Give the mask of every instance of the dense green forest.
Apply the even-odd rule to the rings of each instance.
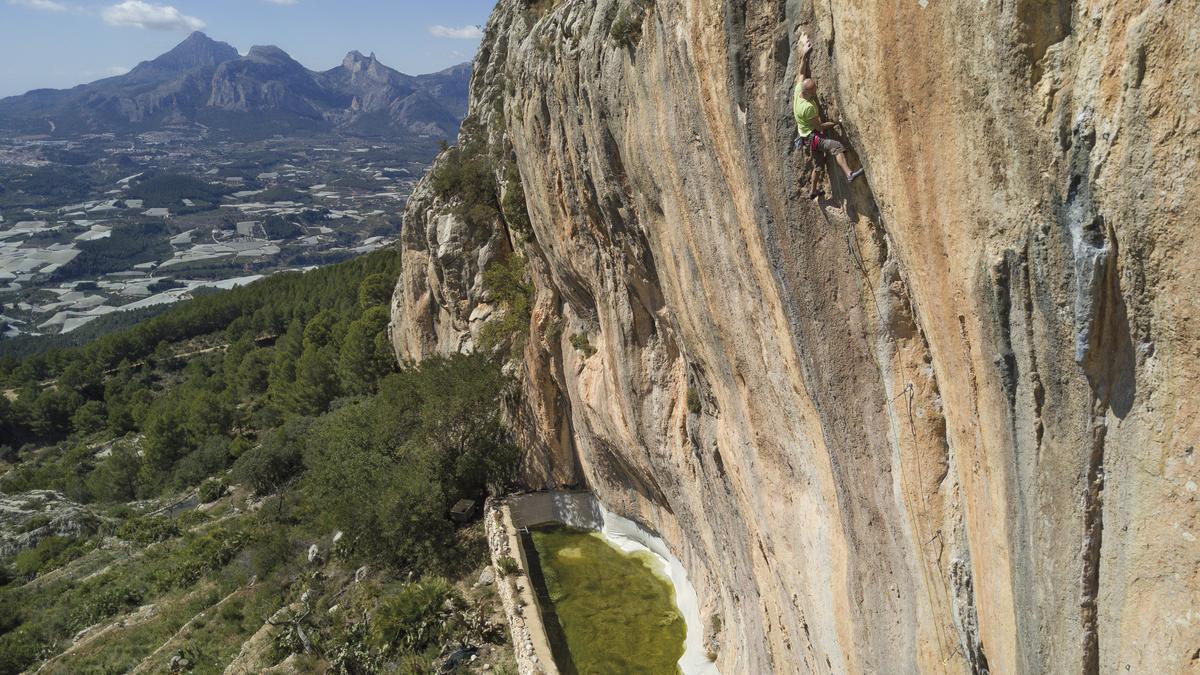
[[[50,489],[75,508],[68,528],[57,515],[33,518],[4,540],[54,530],[0,562],[0,673],[17,672],[44,662],[51,672],[124,672],[152,658],[160,671],[172,657],[194,672],[220,672],[267,625],[271,636],[257,664],[264,667],[291,658],[298,668],[339,672],[427,672],[448,645],[484,645],[502,642],[488,595],[459,583],[487,559],[481,524],[458,526],[447,515],[460,498],[481,499],[510,481],[517,456],[499,412],[512,387],[489,356],[434,358],[417,367],[397,368],[388,338],[389,302],[399,263],[398,252],[386,250],[306,273],[282,273],[248,286],[189,300],[132,328],[78,346],[0,362],[0,497],[20,504]]]
[[[112,272],[129,269],[132,265],[153,261],[158,261],[171,256],[172,248],[164,236],[169,232],[167,226],[158,220],[119,224],[112,231],[110,237],[77,243],[80,254],[61,267],[52,275],[54,280],[63,281],[85,277],[93,277]]]
[[[185,175],[168,173],[152,177],[135,184],[126,194],[126,198],[141,199],[147,208],[170,208],[178,211],[184,198],[199,202],[218,203],[227,192],[223,187],[214,185],[194,177]]]
[[[72,166],[47,165],[38,167],[10,166],[0,167],[0,208],[38,208],[52,204],[62,204],[85,199],[109,178],[93,170]]]

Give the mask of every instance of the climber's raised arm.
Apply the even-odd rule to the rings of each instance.
[[[810,54],[813,48],[810,40],[807,34],[803,33],[800,37],[801,60],[800,65],[800,75],[802,79],[811,79]]]

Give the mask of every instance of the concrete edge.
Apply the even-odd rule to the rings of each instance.
[[[485,526],[497,588],[509,627],[519,675],[559,675],[545,631],[540,609],[528,580],[529,564],[522,546],[508,506],[504,501],[489,498],[485,504],[484,515]],[[516,559],[522,575],[501,576],[499,560],[506,556]]]

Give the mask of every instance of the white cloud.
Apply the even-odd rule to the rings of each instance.
[[[298,0],[266,0],[267,2],[278,5],[293,5],[297,4]]]
[[[202,29],[207,24],[198,18],[185,15],[173,6],[153,4],[142,0],[125,0],[124,2],[105,8],[101,14],[106,23],[116,26],[129,26],[146,29],[170,31],[192,31]]]
[[[63,12],[67,10],[67,6],[53,0],[8,0],[8,5],[22,6],[38,10],[56,12]]]
[[[481,38],[483,34],[481,29],[477,26],[449,27],[441,25],[434,25],[428,29],[430,34],[436,37],[444,38],[463,39],[477,39]]]

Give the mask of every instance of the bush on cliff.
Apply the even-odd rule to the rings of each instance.
[[[646,14],[649,10],[652,3],[648,0],[629,0],[620,7],[614,20],[610,27],[609,35],[616,42],[623,47],[630,49],[636,47],[641,37],[643,23]]]
[[[484,271],[483,284],[492,301],[505,309],[502,317],[494,318],[484,325],[480,332],[480,349],[489,352],[502,345],[509,345],[509,358],[516,358],[524,347],[529,333],[533,287],[526,279],[525,259],[517,255],[511,255],[504,260],[495,262]]]
[[[504,186],[504,191],[501,203],[503,215],[509,228],[527,240],[532,239],[533,233],[524,190],[518,167],[515,162],[509,161],[505,167]]]
[[[447,149],[431,173],[431,187],[441,199],[454,203],[454,214],[471,228],[472,237],[481,240],[487,238],[495,220],[500,214],[499,192],[495,175],[495,165],[489,154],[486,142],[467,140],[461,144]]]

